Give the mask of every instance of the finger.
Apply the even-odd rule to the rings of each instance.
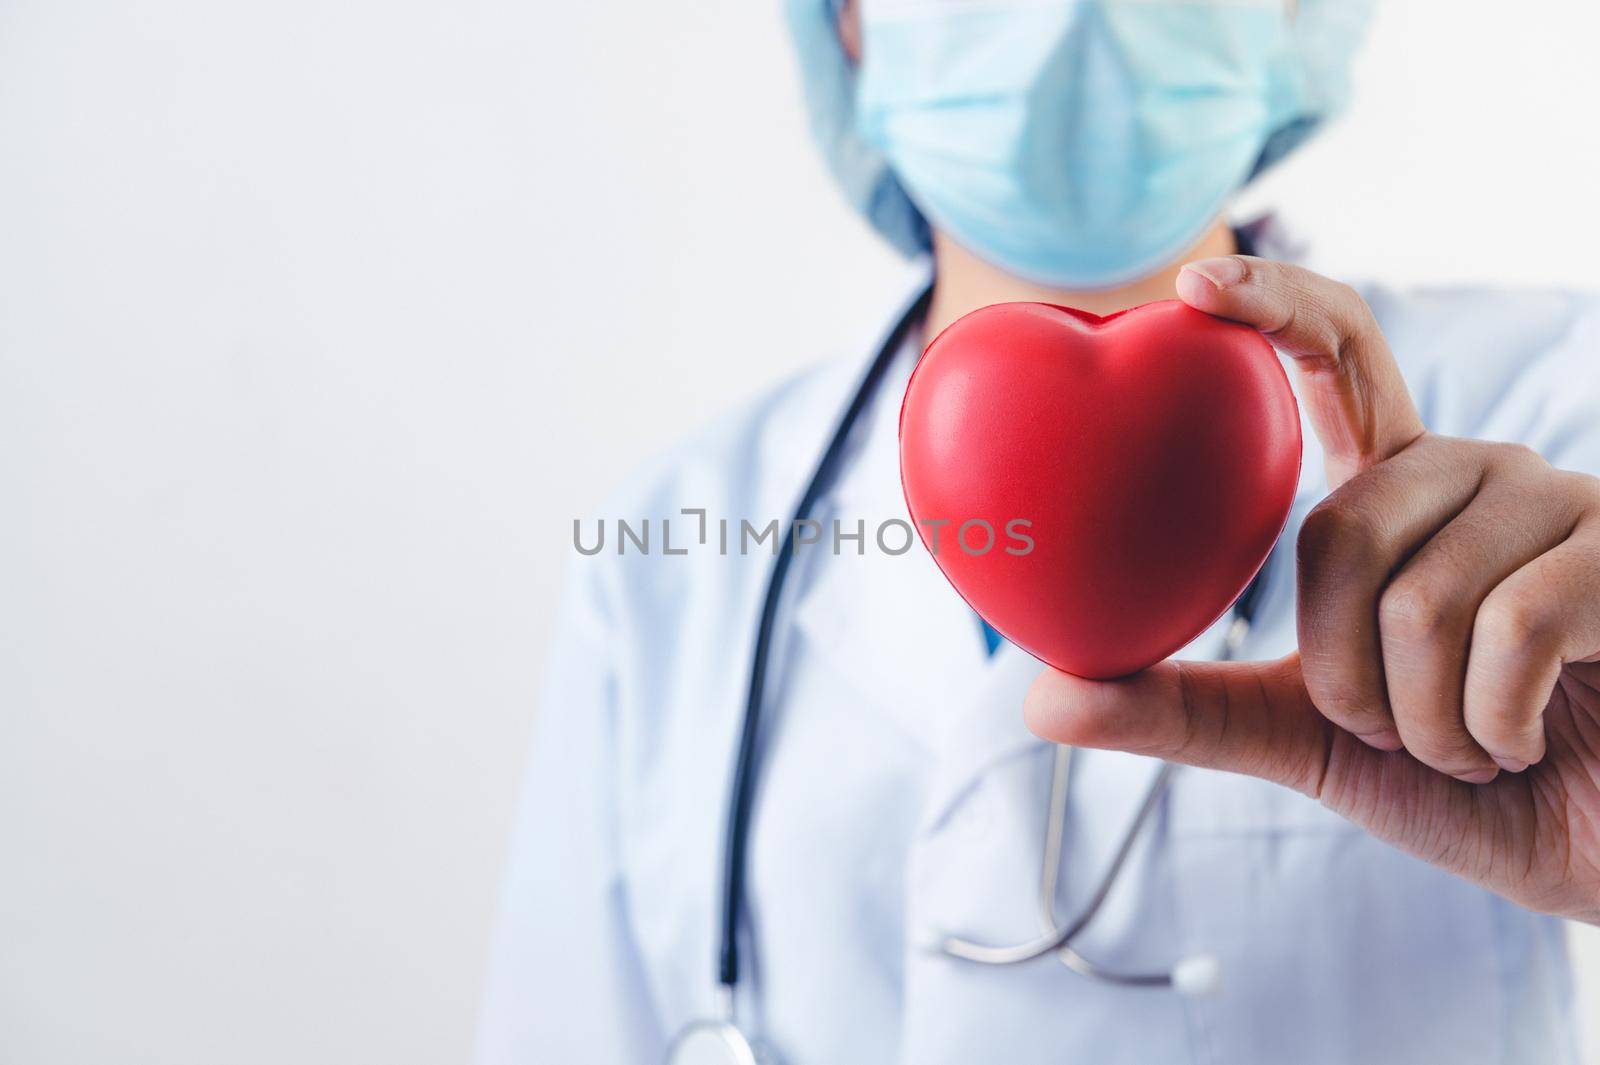
[[[1323,448],[1331,488],[1397,453],[1425,431],[1399,369],[1368,305],[1352,288],[1296,266],[1238,255],[1203,260],[1184,266],[1176,285],[1179,296],[1196,309],[1251,325],[1270,337],[1281,350],[1290,355],[1301,385],[1298,393]]]
[[[1315,710],[1300,680],[1297,656],[1268,663],[1195,663],[1168,661],[1131,677],[1108,681],[1091,681],[1054,670],[1045,670],[1032,686],[1024,707],[1029,728],[1044,739],[1076,746],[1122,750],[1186,764],[1249,774],[1314,795],[1319,792],[1327,763],[1332,726]]]
[[[1462,460],[1462,455],[1487,455],[1486,447],[1429,437],[1344,485],[1309,514],[1302,525],[1297,545],[1298,633],[1305,684],[1316,706],[1331,720],[1379,750],[1397,750],[1403,743],[1388,699],[1379,613],[1380,599],[1393,574],[1424,543],[1467,506],[1479,488],[1481,464]]]
[[[1600,522],[1586,518],[1565,541],[1512,574],[1489,594],[1478,611],[1472,634],[1464,694],[1464,718],[1469,732],[1504,767],[1513,772],[1542,759],[1545,752],[1544,714],[1563,665],[1600,656]]]
[[[1573,507],[1548,502],[1562,497],[1548,492],[1552,472],[1535,454],[1501,448],[1493,450],[1485,483],[1467,507],[1411,557],[1389,583],[1379,602],[1379,625],[1388,698],[1401,739],[1410,754],[1436,770],[1471,783],[1483,783],[1497,775],[1497,762],[1472,734],[1464,718],[1464,685],[1474,620],[1483,602],[1501,581],[1567,537],[1577,516]]]
[[[1494,848],[1466,845],[1505,829],[1505,802],[1496,800],[1497,787],[1472,787],[1428,769],[1405,752],[1380,752],[1359,743],[1319,714],[1299,680],[1296,655],[1269,663],[1200,663],[1168,661],[1134,676],[1112,681],[1092,681],[1047,669],[1035,682],[1024,705],[1028,726],[1044,739],[1076,746],[1120,750],[1199,767],[1247,774],[1298,790],[1377,836],[1441,867],[1481,880],[1493,874]]]

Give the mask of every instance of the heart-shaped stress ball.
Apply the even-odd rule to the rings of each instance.
[[[999,304],[969,313],[941,332],[927,347],[908,385],[899,423],[903,492],[923,542],[960,595],[1004,637],[1055,668],[1092,679],[1122,676],[1154,664],[1185,646],[1226,611],[1265,561],[1284,526],[1297,486],[1302,444],[1296,401],[1273,348],[1256,330],[1204,314],[1178,301],[1160,301],[1107,317],[1041,303]]]

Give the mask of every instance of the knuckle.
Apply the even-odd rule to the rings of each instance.
[[[1335,280],[1329,280],[1327,290],[1328,298],[1330,302],[1357,321],[1364,317],[1369,319],[1373,316],[1365,300],[1356,289],[1347,283]]]
[[[1174,754],[1178,751],[1200,749],[1205,737],[1202,727],[1211,719],[1208,715],[1195,711],[1202,698],[1197,677],[1188,665],[1179,661],[1176,665],[1175,679],[1179,704],[1183,710],[1181,717],[1182,726],[1164,747],[1163,754]]]
[[[1389,717],[1388,708],[1378,693],[1345,677],[1341,672],[1334,669],[1306,668],[1303,677],[1307,692],[1313,704],[1323,716],[1337,723],[1366,725],[1387,724]]]
[[[1466,728],[1469,736],[1483,749],[1492,753],[1516,756],[1537,749],[1540,728],[1537,722],[1532,726],[1505,713],[1491,713],[1469,714],[1466,720]]]
[[[1327,292],[1311,287],[1301,287],[1294,292],[1295,320],[1300,341],[1302,345],[1336,362],[1345,344],[1346,331],[1340,324],[1344,315],[1335,299]]]
[[[1408,737],[1402,724],[1401,733],[1407,751],[1426,765],[1448,775],[1455,775],[1471,772],[1483,767],[1485,754],[1463,729],[1459,731],[1435,726],[1416,731]]]
[[[1543,456],[1529,446],[1522,443],[1509,442],[1488,444],[1495,465],[1502,471],[1524,475],[1529,473],[1546,471],[1550,468]]]
[[[1257,262],[1262,287],[1279,289],[1284,306],[1284,321],[1272,332],[1290,335],[1300,356],[1317,355],[1337,365],[1347,343],[1377,331],[1377,323],[1363,297],[1350,285],[1297,266]]]
[[[1418,454],[1426,457],[1430,469],[1436,472],[1442,472],[1463,464],[1481,469],[1489,465],[1493,449],[1497,445],[1473,439],[1426,432],[1413,446]]]
[[[1381,539],[1375,521],[1360,507],[1348,501],[1331,497],[1312,510],[1304,520],[1297,541],[1297,555],[1303,573],[1319,574],[1331,570],[1336,576],[1353,562],[1375,558],[1380,554]]]
[[[1377,331],[1376,319],[1367,302],[1355,288],[1345,282],[1333,281],[1329,283],[1325,297],[1332,313],[1343,326],[1342,332],[1353,337]]]
[[[1543,633],[1544,623],[1541,610],[1531,596],[1523,594],[1492,596],[1480,609],[1474,624],[1475,639],[1481,639],[1498,648],[1511,649],[1539,644]]]
[[[1431,640],[1449,629],[1455,613],[1453,597],[1435,582],[1416,578],[1401,577],[1389,585],[1379,597],[1379,625],[1384,633],[1405,640]]]
[[[1376,708],[1358,692],[1343,686],[1334,686],[1331,690],[1317,693],[1313,698],[1314,705],[1329,719],[1342,723],[1369,720],[1377,716]]]
[[[1567,471],[1557,471],[1561,484],[1581,506],[1586,511],[1600,511],[1600,478],[1586,473]]]

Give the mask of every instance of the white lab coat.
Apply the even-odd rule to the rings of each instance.
[[[947,959],[925,949],[933,930],[1010,943],[1039,932],[1035,896],[1051,751],[1023,728],[1020,703],[1040,665],[1009,644],[987,658],[976,621],[920,546],[896,558],[876,549],[869,530],[905,511],[897,477],[895,425],[910,349],[857,432],[853,455],[820,515],[869,528],[865,557],[806,548],[791,571],[772,674],[750,851],[748,963],[737,1016],[792,1065],[835,1063],[1415,1063],[1565,1062],[1575,1059],[1563,928],[1380,843],[1300,795],[1238,775],[1183,769],[1106,908],[1077,943],[1087,956],[1119,970],[1160,970],[1196,951],[1216,954],[1224,968],[1221,993],[1203,998],[1095,983],[1048,959],[1003,970]],[[724,814],[756,623],[772,556],[718,554],[716,521],[787,519],[877,337],[837,361],[786,385],[650,463],[594,518],[652,519],[652,552],[578,556],[549,666],[480,1029],[481,1065],[656,1062],[682,1024],[714,1014],[714,966]],[[1367,290],[1429,426],[1443,433],[1528,442],[1562,467],[1600,472],[1600,309],[1572,294],[1463,291],[1423,295]],[[1057,912],[1071,914],[1100,874],[1156,764],[1130,755],[1079,752]],[[1270,564],[1246,657],[1278,657],[1294,647],[1293,542],[1305,513],[1326,492],[1318,447],[1308,427],[1302,483],[1283,543]],[[684,507],[708,510],[709,544],[700,546]],[[1209,658],[1221,648],[1220,625],[1184,653]],[[688,555],[660,554],[662,517]]]

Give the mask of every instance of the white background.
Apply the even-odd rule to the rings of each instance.
[[[631,462],[693,423],[839,344],[882,311],[898,267],[837,201],[809,151],[775,3],[732,0],[630,5],[484,0],[0,1],[0,1063],[452,1063],[467,1055],[508,821],[570,525]],[[1281,205],[1336,271],[1416,279],[1600,285],[1594,176],[1600,169],[1596,62],[1600,20],[1587,5],[1538,0],[1490,9],[1439,0],[1390,0],[1361,69],[1362,97],[1349,122],[1249,198]],[[1583,995],[1600,1014],[1600,966],[1589,934]]]

